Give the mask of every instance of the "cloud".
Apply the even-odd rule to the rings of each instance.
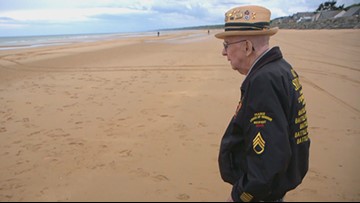
[[[0,23],[5,23],[14,21],[14,19],[7,17],[0,17]]]
[[[152,11],[156,12],[160,14],[165,13],[165,14],[170,13],[176,13],[186,15],[195,16],[199,17],[204,16],[209,13],[206,11],[208,10],[205,6],[200,4],[199,2],[195,3],[190,3],[182,2],[183,1],[175,3],[168,3],[170,2],[159,4],[154,5],[151,7]]]
[[[126,1],[104,0],[100,1],[94,0],[79,0],[75,1],[71,0],[51,1],[51,5],[47,0],[26,1],[22,0],[13,0],[14,4],[10,4],[6,0],[0,16],[11,18],[18,21],[44,23],[86,22],[97,19],[113,18],[111,16],[115,18],[123,17],[126,18],[125,15],[142,17],[146,14],[152,14],[147,16],[156,19],[166,22],[172,21],[172,24],[183,24],[184,20],[190,20],[204,24],[209,23],[211,24],[222,23],[224,13],[230,8],[244,4],[257,4],[269,7],[272,11],[274,17],[279,17],[284,15],[288,15],[297,11],[309,11],[309,3],[304,0],[295,0],[291,1],[285,0],[272,1],[254,0],[244,0],[240,2],[232,0],[189,0],[185,1],[163,0],[141,0]],[[311,1],[312,7],[317,7],[319,0]],[[21,8],[15,10],[15,5]],[[33,2],[34,4],[28,3]]]
[[[28,26],[25,24],[23,24],[19,22],[14,19],[7,17],[0,17],[0,28],[3,29],[13,29],[22,28]]]
[[[83,8],[63,9],[42,9],[22,10],[10,11],[1,13],[1,15],[5,16],[12,19],[19,21],[33,21],[56,22],[63,22],[84,21],[91,20],[92,15],[93,16],[105,14],[112,15],[119,15],[117,14],[126,15],[143,13],[143,11],[136,10],[125,8],[104,8],[100,7],[98,8],[87,8],[81,9]]]
[[[236,6],[245,5],[261,5],[270,9],[272,13],[271,18],[273,19],[279,17],[291,15],[298,12],[315,11],[324,0],[295,0],[291,1],[285,0],[268,1],[262,0],[244,0],[240,1],[234,0],[120,0],[46,0],[1,0],[0,13],[0,35],[3,35],[3,28],[16,28],[15,31],[21,30],[21,34],[26,33],[30,30],[34,32],[43,33],[45,29],[49,32],[58,32],[62,33],[69,32],[73,33],[78,32],[109,32],[121,32],[142,31],[169,28],[217,24],[222,24],[224,21],[224,15],[226,11]],[[359,1],[357,0],[339,0],[338,5],[345,4],[345,6]]]

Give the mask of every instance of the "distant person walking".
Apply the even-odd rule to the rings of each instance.
[[[160,36],[160,32],[157,32],[157,36],[159,37]]]

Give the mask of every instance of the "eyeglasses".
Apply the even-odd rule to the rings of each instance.
[[[241,41],[230,42],[232,43],[224,42],[223,41],[223,45],[225,50],[226,51],[229,45],[239,43],[247,40],[239,40]]]
[[[228,47],[228,46],[232,44],[241,43],[239,42],[248,41],[246,40],[239,40],[241,41],[230,42],[232,43],[224,42],[223,41],[223,45],[226,52]],[[252,50],[255,51],[254,47],[252,47]]]

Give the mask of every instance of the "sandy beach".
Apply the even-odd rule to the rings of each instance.
[[[226,58],[221,55],[222,41],[214,38],[215,29],[208,35],[206,30],[178,32],[157,36],[147,36],[56,46],[0,51],[0,201],[160,201],[225,201],[230,194],[231,186],[221,180],[217,163],[220,140],[236,108],[240,95],[239,87],[245,77],[232,70]],[[279,46],[286,60],[291,63],[300,76],[307,107],[311,145],[310,169],[302,184],[286,196],[285,201],[360,201],[360,177],[357,173],[360,169],[360,94],[360,29],[354,30],[282,30],[271,38],[271,46]]]

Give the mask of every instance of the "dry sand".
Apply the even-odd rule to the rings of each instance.
[[[225,201],[229,195],[231,187],[220,179],[217,161],[220,140],[235,109],[240,95],[239,89],[244,77],[231,69],[226,59],[221,54],[222,42],[214,38],[214,32],[189,38],[188,32],[156,37],[146,37],[28,49],[0,51],[0,201],[201,201]],[[307,103],[311,149],[310,169],[302,184],[286,196],[286,201],[360,201],[360,177],[357,173],[360,169],[359,153],[360,119],[360,30],[281,30],[271,40],[271,46],[280,46],[285,57],[299,73]],[[207,31],[195,31],[192,33],[204,33]]]

